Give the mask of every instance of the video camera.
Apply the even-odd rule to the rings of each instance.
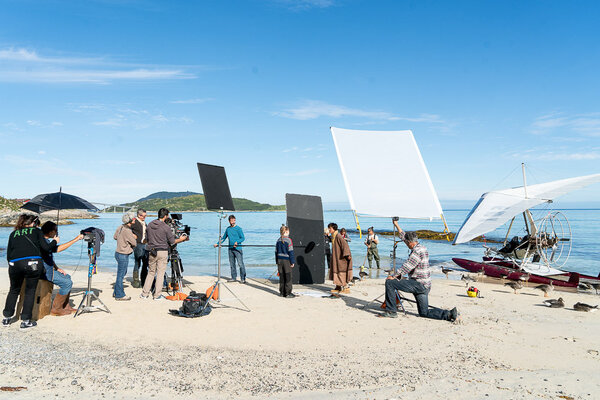
[[[191,229],[189,225],[184,225],[180,222],[183,217],[181,213],[170,213],[170,221],[167,223],[171,229],[176,239],[178,239],[184,235],[184,234],[189,237],[190,235]]]

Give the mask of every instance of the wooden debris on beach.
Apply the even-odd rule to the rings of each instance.
[[[26,388],[28,387],[16,386],[15,387],[9,386],[1,386],[0,389],[0,391],[9,392],[14,392],[24,390],[28,389]]]

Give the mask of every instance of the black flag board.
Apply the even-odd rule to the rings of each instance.
[[[293,194],[286,194],[287,224],[290,230],[290,234],[294,247],[294,252],[296,256],[296,265],[292,271],[292,279],[294,284],[320,284],[325,282],[325,248],[322,201],[320,197],[316,196]]]

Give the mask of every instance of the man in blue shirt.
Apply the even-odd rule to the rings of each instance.
[[[231,272],[231,281],[237,281],[236,260],[239,266],[240,272],[241,283],[246,283],[246,273],[241,246],[241,244],[245,239],[242,228],[236,225],[236,219],[234,215],[230,215],[228,219],[230,224],[230,226],[226,228],[224,235],[222,236],[221,243],[225,242],[225,239],[229,239],[229,244],[228,249]],[[217,247],[218,243],[213,246]]]

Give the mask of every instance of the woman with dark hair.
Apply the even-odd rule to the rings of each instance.
[[[21,328],[24,329],[36,326],[36,322],[31,320],[36,290],[38,281],[44,270],[42,259],[42,251],[50,252],[55,249],[59,240],[58,235],[47,243],[39,227],[39,219],[36,215],[21,214],[14,229],[10,235],[7,247],[8,270],[10,281],[10,288],[3,313],[2,326],[9,326],[14,313],[16,304],[24,279],[26,280],[23,308],[21,314]]]
[[[59,291],[52,304],[51,315],[57,316],[66,315],[76,312],[76,309],[72,308],[69,302],[72,285],[72,278],[57,266],[54,260],[52,252],[42,251],[42,256],[44,263],[46,279],[52,282],[59,287]],[[49,242],[56,236],[58,227],[56,223],[47,220],[41,227],[42,232],[46,241]],[[77,237],[70,241],[56,247],[54,251],[58,253],[65,250],[84,237],[81,233]]]

